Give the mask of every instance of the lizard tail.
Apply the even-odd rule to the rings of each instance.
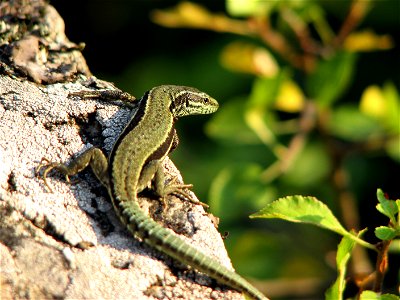
[[[205,254],[184,241],[175,234],[164,228],[146,215],[143,212],[136,201],[119,201],[115,200],[114,206],[121,220],[127,227],[134,236],[138,236],[146,243],[155,248],[159,251],[204,273],[221,283],[243,292],[255,300],[269,300],[265,296],[246,280],[238,274],[224,266],[216,260]]]

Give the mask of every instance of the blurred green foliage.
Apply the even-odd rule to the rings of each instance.
[[[355,1],[346,3],[347,13],[332,26],[329,13],[322,2],[314,1],[226,1],[226,15],[212,12],[196,4],[184,2],[170,9],[154,11],[152,18],[156,23],[169,27],[185,27],[234,34],[237,40],[227,41],[220,54],[221,64],[233,72],[252,74],[253,81],[247,94],[241,94],[225,101],[220,110],[206,126],[206,131],[219,145],[214,146],[214,155],[223,154],[218,160],[225,162],[212,181],[209,196],[211,211],[221,218],[221,228],[232,232],[227,244],[238,271],[259,278],[323,278],[321,285],[332,275],[327,264],[321,264],[327,253],[325,249],[317,256],[290,250],[296,238],[284,239],[267,224],[250,224],[244,220],[249,211],[255,211],[281,196],[297,193],[323,195],[338,211],[346,228],[360,230],[359,218],[363,211],[357,207],[361,198],[351,186],[351,170],[347,170],[346,161],[353,155],[361,156],[380,155],[397,167],[400,160],[400,97],[393,78],[387,78],[384,84],[359,82],[356,76],[360,56],[369,51],[388,51],[394,47],[393,38],[387,34],[379,34],[360,25],[379,3],[371,1]],[[361,272],[373,272],[373,262],[364,270],[359,266],[365,263],[365,257],[356,255],[352,271],[354,276],[360,276]],[[296,246],[307,248],[304,244],[317,240],[319,243],[330,242],[318,233],[313,233]],[[358,97],[350,98],[353,85],[358,86]],[[293,235],[293,230],[289,227],[281,230],[281,234]],[[374,181],[364,181],[365,185],[375,185]],[[290,266],[301,266],[297,271]]]
[[[239,273],[262,280],[271,279],[287,281],[287,288],[270,294],[272,287],[266,283],[265,293],[273,298],[323,297],[325,289],[336,277],[334,252],[339,241],[336,236],[313,228],[285,223],[281,221],[249,220],[248,216],[277,198],[295,194],[312,195],[324,200],[348,230],[383,225],[384,220],[375,216],[375,191],[379,186],[394,198],[399,198],[400,126],[399,66],[400,58],[398,29],[400,5],[397,0],[377,1],[272,1],[243,0],[180,2],[171,0],[163,2],[138,1],[88,2],[89,9],[81,20],[90,31],[69,38],[87,42],[87,58],[94,74],[115,82],[117,86],[138,96],[153,86],[165,83],[196,86],[214,96],[221,104],[219,111],[210,118],[181,119],[178,126],[181,143],[173,158],[187,182],[194,183],[194,189],[202,201],[209,202],[212,212],[220,218],[220,232],[229,232],[226,244],[234,265]],[[399,257],[393,254],[385,288],[393,292],[398,280]],[[359,274],[361,264],[372,268],[373,260],[354,256],[351,274]],[[303,279],[315,280],[315,284],[296,292],[288,288]],[[363,236],[372,243],[377,241],[368,232]],[[65,13],[67,32],[73,24]],[[151,24],[149,19],[164,27]]]

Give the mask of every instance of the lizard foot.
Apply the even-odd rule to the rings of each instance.
[[[43,157],[40,164],[38,166],[35,171],[36,175],[37,176],[42,178],[44,183],[47,188],[49,192],[53,192],[52,188],[50,186],[47,180],[47,175],[52,169],[56,169],[62,173],[64,173],[63,170],[66,166],[63,164],[49,161],[48,159]],[[69,176],[65,173],[65,178],[68,183],[71,183]],[[40,171],[43,169],[44,170],[42,175],[40,175]]]
[[[210,207],[206,204],[194,198],[193,197],[186,189],[190,189],[194,186],[191,184],[182,184],[176,183],[177,179],[173,179],[170,183],[167,184],[164,190],[164,195],[172,194],[176,196],[182,200],[191,202],[195,204],[199,204],[206,208]]]

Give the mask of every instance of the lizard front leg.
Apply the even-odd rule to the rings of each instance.
[[[69,182],[69,176],[75,175],[83,170],[88,166],[90,166],[93,172],[103,185],[107,187],[109,186],[108,163],[107,159],[103,152],[98,148],[91,148],[84,152],[68,164],[59,163],[51,162],[45,158],[43,158],[41,163],[36,170],[37,174],[43,169],[44,169],[42,177],[46,186],[50,191],[52,190],[49,185],[47,181],[47,173],[54,169],[65,175],[67,182]]]

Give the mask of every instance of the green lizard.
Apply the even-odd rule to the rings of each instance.
[[[95,175],[108,190],[115,211],[121,221],[133,235],[163,253],[206,274],[221,283],[243,292],[254,299],[267,299],[264,295],[239,275],[184,241],[175,234],[161,226],[143,212],[139,206],[137,199],[137,194],[153,183],[153,189],[161,197],[171,194],[179,194],[191,200],[190,196],[182,190],[192,185],[170,183],[164,184],[164,172],[161,164],[163,160],[178,144],[178,139],[174,127],[174,123],[178,117],[189,115],[214,113],[218,107],[217,101],[208,95],[196,89],[182,86],[165,85],[156,87],[147,92],[139,101],[138,108],[126,127],[117,140],[108,158],[97,148],[91,148],[79,156],[69,164],[52,163],[45,160],[47,164],[41,164],[38,170],[45,168],[42,177],[47,186],[46,176],[51,169],[55,169],[64,174],[69,181],[69,176],[74,175],[90,165]]]

